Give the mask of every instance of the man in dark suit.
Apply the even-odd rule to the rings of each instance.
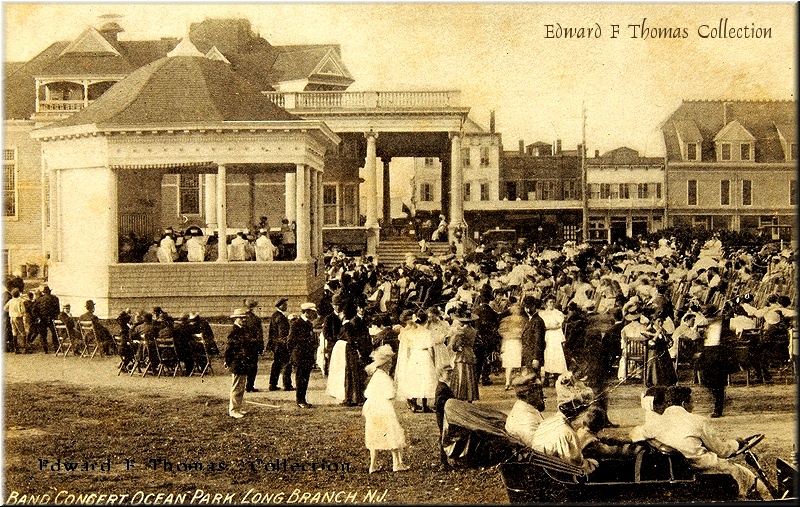
[[[41,335],[43,344],[45,344],[45,353],[47,350],[46,345],[48,331],[50,334],[54,352],[57,350],[58,346],[57,334],[52,320],[57,318],[60,312],[60,302],[57,296],[53,295],[49,286],[45,285],[42,289],[42,294],[34,302],[35,313],[38,315],[39,321],[38,331]]]
[[[315,362],[318,340],[313,328],[313,321],[316,317],[316,306],[312,303],[308,302],[301,305],[301,316],[290,323],[290,329],[288,339],[288,347],[290,351],[290,360],[295,369],[296,387],[296,402],[300,408],[309,408],[313,406],[306,401],[306,393],[311,372]]]
[[[289,321],[286,315],[286,311],[288,306],[288,298],[282,297],[277,301],[275,306],[276,310],[271,317],[268,335],[268,348],[273,352],[274,356],[273,363],[271,367],[269,383],[269,390],[274,391],[278,390],[278,379],[282,374],[283,384],[284,391],[291,391],[295,389],[292,385],[291,375],[292,373],[292,366],[289,360],[289,351],[287,343],[290,327]]]
[[[544,361],[544,357],[545,341],[544,337],[546,329],[544,322],[538,312],[541,307],[541,302],[536,298],[531,297],[523,299],[523,304],[526,312],[529,316],[529,320],[524,329],[521,337],[522,345],[522,361],[523,375],[527,374],[529,368],[535,375],[540,376],[541,371],[541,366]]]
[[[255,360],[251,362],[252,369],[247,375],[246,392],[258,392],[259,390],[254,385],[258,368],[258,358],[263,352],[265,347],[264,340],[262,322],[260,318],[254,313],[254,308],[258,307],[258,301],[251,299],[244,299],[244,307],[246,314],[244,317],[244,326],[252,346],[250,350],[255,354]]]

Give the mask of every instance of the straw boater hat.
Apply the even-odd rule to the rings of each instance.
[[[376,368],[391,361],[395,354],[392,349],[390,345],[384,344],[379,347],[372,352],[370,356],[373,360],[370,366]]]
[[[302,304],[301,305],[300,307],[301,311],[309,311],[311,310],[316,311],[316,307],[315,303],[307,302]]]
[[[633,321],[638,320],[641,316],[640,308],[638,304],[635,304],[630,306],[624,318],[629,321]]]
[[[230,318],[245,318],[247,315],[247,309],[243,308],[236,308]]]

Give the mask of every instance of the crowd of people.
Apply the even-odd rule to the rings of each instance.
[[[299,314],[287,314],[287,298],[277,299],[266,339],[252,299],[236,310],[223,359],[233,378],[229,408],[230,417],[243,418],[243,393],[259,391],[254,384],[260,354],[269,349],[274,355],[268,389],[295,391],[298,407],[312,408],[306,397],[311,369],[318,368],[325,375],[325,392],[344,406],[363,406],[373,472],[376,450],[392,450],[396,471],[406,468],[402,461],[403,433],[390,416],[379,418],[391,427],[375,426],[376,413],[389,413],[385,401],[398,396],[412,412],[433,412],[443,384],[452,397],[469,403],[480,399],[480,386],[490,385],[492,370],[502,370],[505,390],[516,390],[518,399],[507,420],[519,439],[548,454],[569,455],[576,450],[551,448],[540,435],[583,433],[598,453],[620,450],[596,439],[599,429],[616,426],[606,417],[616,384],[635,378],[657,389],[671,389],[678,383],[677,368],[689,363],[715,399],[711,417],[722,417],[728,376],[741,367],[732,351],[747,336],[747,366],[755,371],[755,382],[770,382],[770,371],[798,359],[789,339],[796,325],[795,299],[796,253],[790,249],[725,247],[717,236],[705,242],[679,243],[672,237],[627,250],[616,244],[600,246],[567,242],[559,249],[543,249],[520,242],[516,244],[481,245],[470,255],[418,256],[411,253],[400,266],[384,266],[372,257],[348,257],[336,250],[326,255],[326,285],[319,301],[302,303]],[[117,319],[124,339],[116,347],[125,364],[134,365],[147,348],[133,347],[131,337],[157,337],[165,332],[173,337],[186,373],[194,370],[193,337],[201,336],[213,343],[213,334],[195,313],[176,322],[159,308],[133,316],[127,311]],[[17,348],[24,352],[32,337],[42,336],[43,346],[58,303],[46,288],[27,303],[15,288],[5,306]],[[556,386],[561,420],[545,421],[533,386]],[[592,460],[581,455],[579,465],[591,472]],[[743,489],[751,490],[750,477],[737,477]],[[575,425],[582,406],[593,407]],[[32,311],[38,316],[35,324],[25,324]],[[635,343],[644,347],[643,358],[636,353]],[[376,438],[383,428],[392,438]]]

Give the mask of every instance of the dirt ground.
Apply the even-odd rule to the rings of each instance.
[[[231,379],[219,363],[214,364],[216,374],[202,378],[159,378],[116,375],[116,358],[63,358],[40,354],[4,355],[4,503],[288,503],[304,502],[471,503],[507,503],[507,496],[497,469],[438,471],[437,434],[435,414],[412,414],[399,401],[394,403],[407,434],[409,472],[367,474],[368,454],[363,445],[363,419],[359,408],[342,407],[325,393],[325,380],[319,371],[313,372],[307,400],[316,407],[306,411],[295,406],[293,392],[263,392],[246,394],[247,416],[237,421],[227,416],[227,398]],[[766,439],[755,449],[769,477],[774,478],[776,456],[789,460],[796,445],[796,387],[788,377],[779,377],[774,385],[729,386],[725,416],[713,422],[723,436],[734,437],[765,433]],[[628,383],[614,390],[608,416],[621,427],[605,431],[621,437],[644,418],[638,401],[642,386]],[[494,376],[494,385],[481,388],[481,404],[507,412],[515,400],[512,392],[503,391],[501,376]],[[696,413],[710,415],[711,401],[705,389],[695,388]],[[270,360],[261,361],[256,387],[267,388]],[[554,388],[547,388],[547,416],[556,409]],[[384,468],[392,469],[388,452],[381,455]],[[67,463],[77,464],[77,470],[66,471]],[[692,385],[687,377],[681,383]]]

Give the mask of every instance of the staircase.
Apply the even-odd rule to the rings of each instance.
[[[379,263],[390,268],[395,267],[405,262],[405,258],[407,253],[419,254],[419,243],[413,239],[401,238],[394,238],[392,239],[381,240],[377,248],[377,255]],[[428,242],[428,246],[433,256],[438,256],[450,254],[450,248],[448,242]]]

